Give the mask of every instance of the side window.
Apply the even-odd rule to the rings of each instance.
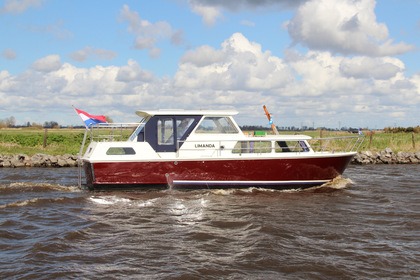
[[[106,154],[109,155],[134,155],[136,154],[134,149],[130,147],[111,147],[107,150]]]
[[[305,141],[277,141],[275,145],[276,151],[277,152],[307,152],[309,151],[309,147],[306,145]]]
[[[270,141],[238,141],[232,151],[232,153],[271,153],[272,150]]]
[[[193,122],[194,120],[194,118],[189,118],[187,117],[183,119],[177,119],[176,123],[177,131],[177,139],[181,139],[184,135]]]
[[[157,128],[158,144],[161,145],[173,145],[174,143],[174,134],[173,119],[171,118],[163,118],[158,120],[157,124]]]

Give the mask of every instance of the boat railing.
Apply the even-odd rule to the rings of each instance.
[[[251,154],[258,155],[274,153],[304,153],[311,152],[315,153],[336,152],[354,152],[358,150],[363,143],[364,137],[362,136],[344,136],[340,137],[317,138],[311,139],[292,139],[273,137],[255,137],[237,140],[219,140],[207,141],[203,140],[179,142],[177,152],[178,157],[182,153],[196,151],[206,152],[214,156],[220,156],[224,153],[228,152],[239,155],[246,154]],[[184,143],[189,143],[187,147],[181,144]],[[210,142],[214,144],[214,146],[210,144]],[[182,149],[178,148],[182,145]]]
[[[305,150],[296,141],[296,145],[290,146],[285,141],[281,142],[260,138],[253,140],[249,139],[231,140],[196,140],[192,141],[190,140],[178,142],[177,155],[187,152],[200,152],[200,154],[207,156],[221,156],[226,153],[239,155],[248,154],[258,155],[283,152],[302,152]],[[305,148],[309,151],[308,146],[302,146]],[[182,149],[178,148],[182,145]],[[186,145],[182,143],[189,143]]]
[[[86,146],[87,139],[89,138],[90,142],[99,142],[122,141],[126,141],[134,135],[134,131],[141,129],[144,125],[144,123],[100,123],[89,126],[85,131],[84,136],[81,147],[78,156],[79,160],[80,159]]]
[[[120,141],[127,141],[131,135],[132,136],[134,131],[140,127],[144,127],[144,123],[100,123],[91,126],[87,129],[91,141],[101,142]]]
[[[358,135],[356,136],[341,136],[333,137],[317,138],[313,138],[308,141],[315,153],[316,152],[357,152],[360,148],[363,143],[365,138],[364,135]]]

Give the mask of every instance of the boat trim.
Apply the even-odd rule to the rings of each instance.
[[[320,185],[328,182],[331,180],[301,180],[279,181],[217,181],[211,180],[213,181],[190,180],[173,180],[170,185],[175,185],[173,186],[180,185],[246,185],[244,186],[251,185],[268,185],[273,186],[278,185],[276,186],[289,185],[307,185],[318,184]]]

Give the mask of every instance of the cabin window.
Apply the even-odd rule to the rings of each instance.
[[[111,147],[107,150],[106,154],[109,155],[135,155],[136,153],[134,149],[130,147]]]
[[[305,141],[277,141],[275,144],[275,151],[278,152],[308,152],[309,150],[309,148]]]
[[[174,143],[174,132],[173,119],[171,118],[163,118],[158,120],[157,124],[157,128],[158,144],[161,145],[173,145]]]
[[[232,151],[232,153],[238,153],[240,154],[245,153],[271,153],[272,150],[270,141],[238,141]]]
[[[184,139],[186,138],[185,135],[194,121],[194,118],[187,117],[185,118],[176,120],[177,134],[177,139]]]
[[[196,131],[196,133],[210,133],[227,134],[238,133],[238,131],[230,119],[231,118],[225,117],[205,117],[198,127]]]

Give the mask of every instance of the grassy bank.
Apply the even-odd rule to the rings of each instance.
[[[51,155],[78,154],[83,138],[84,129],[49,129],[46,131],[43,129],[28,129],[0,129],[0,154],[6,155],[21,154],[25,154],[31,156],[38,153],[42,153]],[[370,132],[365,132],[366,138],[359,151],[381,151],[388,147],[395,152],[413,152],[420,151],[420,134],[404,133],[392,133],[376,132],[370,136]],[[355,135],[346,132],[332,131],[308,131],[303,133],[315,137],[334,137],[346,135]],[[415,147],[413,149],[413,139]]]
[[[82,142],[84,133],[84,129],[47,129],[46,131],[43,129],[0,129],[0,154],[26,154],[30,156],[38,153],[42,153],[52,155],[75,154],[79,153],[80,146]]]

